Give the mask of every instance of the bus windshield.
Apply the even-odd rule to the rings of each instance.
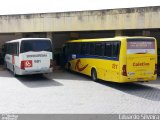
[[[128,39],[127,42],[127,54],[147,54],[145,53],[155,54],[155,40],[153,39]]]
[[[50,41],[48,40],[25,40],[21,42],[21,46],[20,53],[23,53],[33,51],[37,52],[41,51],[45,51],[52,52],[52,46]]]

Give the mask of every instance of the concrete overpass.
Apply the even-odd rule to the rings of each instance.
[[[13,15],[4,15],[0,16],[0,33],[11,33],[34,32],[49,32],[70,31],[91,31],[96,30],[94,31],[101,30],[113,30],[134,29],[145,29],[160,28],[160,7],[158,6],[156,7],[132,8],[122,9],[105,10],[87,11],[70,12],[56,13],[45,13],[35,14]]]
[[[6,41],[17,38],[26,37],[50,37],[53,41],[55,45],[55,49],[58,51],[64,41],[71,39],[85,38],[104,37],[112,37],[118,35],[140,35],[153,36],[160,40],[159,34],[160,24],[160,6],[153,7],[130,8],[120,9],[99,10],[89,11],[81,11],[71,12],[49,13],[26,14],[8,15],[0,15],[0,44],[2,44]]]

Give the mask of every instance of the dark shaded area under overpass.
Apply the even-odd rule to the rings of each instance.
[[[62,32],[57,33],[53,33],[53,42],[55,46],[54,45],[55,49],[55,59],[57,60],[57,64],[60,64],[59,60],[60,61],[61,61],[59,57],[59,53],[61,53],[61,49],[64,42],[70,40],[83,39],[100,38],[108,38],[118,36],[120,36],[120,35],[116,35],[116,31],[89,31],[81,32],[83,31],[79,32],[77,31],[75,32],[69,32],[63,33],[65,32],[61,33]],[[160,53],[160,29],[147,29],[145,30],[142,29],[138,30],[123,30],[119,31],[121,32],[121,36],[147,36],[154,37],[157,39],[158,53],[159,55]],[[160,65],[160,62],[159,63]]]
[[[55,52],[59,52],[59,48],[60,50],[61,48],[64,43],[65,42],[69,40],[84,39],[101,38],[108,38],[118,36],[146,36],[155,37],[157,39],[158,43],[158,48],[160,48],[159,44],[160,42],[160,29],[138,29],[134,30],[120,30],[104,31],[78,31],[62,32],[54,32],[50,33],[52,34],[52,39],[54,44],[54,48]],[[45,32],[39,32],[41,33],[36,32],[34,33],[23,33],[23,37],[47,37],[47,33]],[[121,34],[117,34],[116,31],[119,31],[120,33]]]
[[[60,55],[62,51],[61,49],[64,43],[69,40],[79,39],[83,39],[100,38],[108,38],[118,36],[148,36],[155,37],[157,39],[158,43],[158,53],[160,53],[160,29],[137,29],[135,30],[120,30],[102,31],[79,31],[61,32],[51,32],[51,37],[53,42],[54,54],[55,55],[54,57],[57,63],[57,65],[61,65],[61,60],[62,62]],[[38,37],[42,38],[43,37],[47,37],[47,32],[33,32],[31,33],[20,33],[22,34],[21,37]],[[15,35],[16,33],[10,33],[8,34],[0,34],[0,41],[3,41],[0,43],[1,47],[2,45],[5,41],[13,40],[11,39],[17,39]],[[0,56],[0,61],[4,60],[3,59],[1,55]],[[1,65],[4,62],[0,62]],[[160,66],[160,61],[159,64],[158,62],[159,66]],[[117,35],[117,31],[119,32]],[[1,50],[0,52],[1,54]]]

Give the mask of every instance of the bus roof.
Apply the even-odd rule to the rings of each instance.
[[[118,41],[116,40],[121,41],[125,39],[129,39],[133,38],[138,39],[138,38],[142,38],[146,39],[144,38],[149,39],[150,38],[151,39],[156,39],[153,37],[137,36],[131,37],[125,36],[116,36],[118,37],[108,38],[101,38],[87,39],[81,39],[66,41],[69,42],[89,42],[102,41]]]
[[[6,42],[6,43],[19,42],[23,41],[24,40],[52,40],[49,38],[21,38],[19,39],[11,40]]]

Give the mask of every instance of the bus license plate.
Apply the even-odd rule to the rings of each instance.
[[[138,81],[144,81],[144,79],[142,78],[138,78]]]

